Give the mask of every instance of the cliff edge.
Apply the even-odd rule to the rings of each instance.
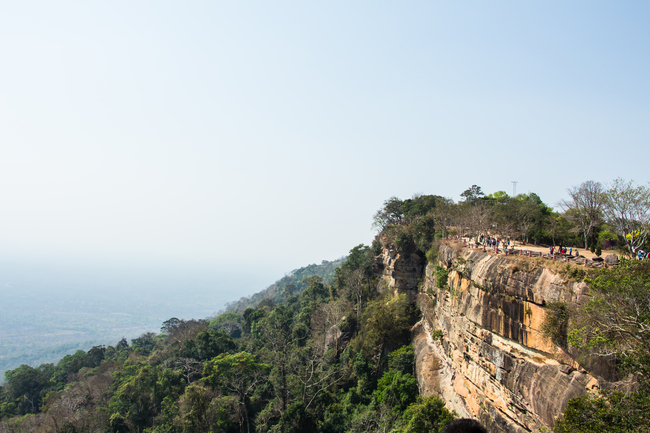
[[[410,301],[417,303],[423,314],[422,319],[412,328],[412,340],[416,355],[416,375],[422,395],[439,395],[459,416],[477,418],[495,432],[519,433],[549,431],[569,400],[592,389],[607,386],[605,381],[582,368],[571,353],[542,336],[541,329],[549,302],[559,302],[576,305],[583,302],[588,285],[564,275],[557,263],[554,267],[540,259],[506,256],[447,245],[441,246],[435,263],[427,263],[426,259],[417,253],[402,254],[388,245],[376,260],[375,269],[386,285],[397,293],[405,293]]]

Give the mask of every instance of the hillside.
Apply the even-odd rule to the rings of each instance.
[[[472,199],[457,205],[437,196],[421,196],[405,201],[390,199],[374,218],[380,232],[371,246],[357,245],[342,263],[324,262],[318,271],[328,278],[309,274],[317,265],[295,271],[260,293],[210,320],[165,320],[159,335],[152,333],[108,347],[98,346],[37,368],[22,366],[6,373],[6,383],[0,390],[0,431],[113,432],[161,433],[166,432],[438,432],[456,417],[478,418],[492,433],[559,432],[646,432],[650,426],[649,337],[650,261],[604,262],[557,253],[539,257],[525,252],[483,247],[481,239],[504,239],[499,232],[482,232],[480,227],[496,227],[490,219],[472,225],[470,217],[500,202]],[[569,230],[563,240],[558,232],[552,235],[566,243],[576,234]],[[625,323],[612,322],[611,317],[633,318]],[[532,201],[515,202],[511,210]],[[546,208],[538,203],[539,218]],[[511,232],[523,241],[523,232]],[[529,234],[534,227],[524,224]]]
[[[347,256],[333,261],[329,261],[323,260],[320,265],[312,264],[292,271],[279,280],[265,289],[248,297],[243,297],[237,301],[226,304],[225,312],[241,312],[250,307],[256,307],[262,300],[269,299],[276,303],[280,303],[288,297],[286,291],[287,287],[291,289],[291,293],[300,293],[307,287],[305,279],[312,276],[317,276],[323,279],[323,283],[327,285],[331,284],[335,275],[335,271],[347,260]]]

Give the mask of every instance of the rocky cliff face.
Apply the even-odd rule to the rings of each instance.
[[[569,400],[604,383],[581,368],[569,353],[542,337],[540,329],[545,313],[545,305],[553,300],[581,304],[586,288],[585,283],[570,280],[546,266],[543,260],[524,257],[511,257],[446,246],[440,248],[437,265],[448,269],[448,288],[437,288],[435,265],[427,264],[424,258],[416,254],[401,256],[396,250],[387,250],[377,259],[376,268],[386,284],[398,293],[406,293],[410,300],[418,303],[424,318],[413,328],[412,337],[416,353],[416,375],[423,395],[437,394],[447,402],[448,407],[464,417],[476,417],[494,432],[537,432],[552,428],[556,419]]]

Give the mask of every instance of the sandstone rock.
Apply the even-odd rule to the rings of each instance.
[[[412,293],[422,312],[422,320],[411,330],[416,359],[416,376],[422,395],[439,395],[459,416],[478,418],[492,432],[522,433],[550,430],[569,400],[582,394],[600,382],[579,365],[572,356],[543,337],[540,331],[545,315],[544,303],[556,301],[578,304],[584,300],[587,287],[584,282],[571,281],[545,267],[541,259],[506,256],[497,256],[479,251],[442,246],[439,254],[440,264],[450,269],[448,290],[438,289],[435,282],[433,265],[424,267],[424,260],[416,256],[402,257],[394,252],[384,252],[381,277],[396,293]],[[443,332],[443,340],[434,340],[431,336],[435,329]],[[423,276],[423,283],[418,292],[417,281]]]
[[[615,254],[610,254],[606,256],[604,260],[605,262],[608,266],[613,265],[618,265],[619,261],[619,259],[617,255]]]

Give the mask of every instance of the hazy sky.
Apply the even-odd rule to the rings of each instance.
[[[566,188],[590,179],[606,182],[618,177],[648,182],[650,109],[650,2],[582,1],[422,1],[291,2],[275,1],[82,1],[4,2],[0,9],[0,254],[5,257],[60,261],[122,261],[176,266],[225,267],[261,266],[281,273],[306,264],[338,258],[358,243],[370,243],[372,215],[390,195],[407,198],[418,192],[454,197],[475,183],[486,192],[512,191],[512,181],[518,181],[517,192],[536,192],[551,206],[563,198]]]

